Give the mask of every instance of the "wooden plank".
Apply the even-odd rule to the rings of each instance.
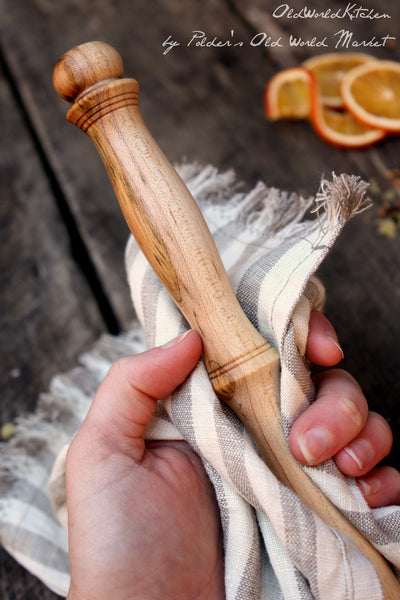
[[[5,375],[0,384],[2,419],[12,418],[23,409],[32,410],[38,393],[45,389],[51,375],[74,364],[78,353],[85,349],[106,329],[88,286],[71,257],[69,237],[62,223],[52,195],[31,141],[27,135],[6,83],[2,77],[1,82],[2,107],[0,119],[2,135],[9,142],[1,146],[1,179],[2,201],[0,205],[2,240],[0,259],[1,265],[0,327],[2,342],[0,349],[2,371]]]
[[[236,40],[247,40],[248,30],[223,4],[211,3],[207,12],[195,2],[188,2],[183,13],[175,3],[162,0],[149,4],[120,0],[115,4],[99,1],[92,3],[90,11],[84,3],[72,11],[67,3],[30,2],[29,6],[9,0],[2,0],[3,10],[2,34],[3,46],[31,117],[63,189],[119,318],[124,326],[133,317],[123,269],[123,251],[127,235],[127,230],[100,160],[84,135],[65,122],[66,105],[52,92],[51,75],[56,59],[65,51],[78,43],[95,38],[106,40],[120,49],[125,61],[126,73],[137,78],[141,84],[141,100],[144,116],[156,139],[173,162],[186,157],[189,161],[210,162],[223,169],[233,168],[251,185],[261,178],[272,184],[310,193],[318,184],[321,167],[317,164],[306,173],[298,158],[318,145],[307,125],[286,129],[285,136],[292,149],[292,155],[288,155],[286,145],[275,141],[275,128],[264,121],[262,104],[263,84],[272,70],[263,50],[247,46],[224,49],[197,47],[190,43],[193,29],[203,30],[209,39],[229,37],[232,30]],[[162,45],[170,34],[182,45],[164,56]],[[288,181],[287,173],[292,172],[293,182]],[[15,31],[24,31],[24,35],[15,36]]]
[[[0,360],[1,366],[0,389],[0,425],[34,409],[39,392],[45,391],[52,376],[75,365],[79,354],[90,347],[105,328],[95,300],[77,265],[71,258],[69,237],[62,223],[46,178],[6,80],[0,72],[0,129],[3,143],[0,148],[0,186],[1,192],[0,215],[1,244],[0,261]],[[40,599],[49,600],[56,597],[1,549],[0,562],[0,594],[1,598]]]
[[[286,128],[293,128],[307,143],[306,153],[320,172],[341,171],[358,174],[378,188],[373,198],[375,205],[368,213],[349,224],[333,252],[319,271],[328,291],[326,310],[337,329],[345,352],[343,366],[356,376],[365,391],[371,407],[385,416],[391,424],[395,438],[393,450],[386,462],[400,466],[400,414],[397,408],[400,386],[397,375],[400,367],[400,276],[398,246],[398,236],[393,240],[378,234],[377,221],[380,209],[389,195],[399,200],[399,189],[388,179],[388,173],[397,168],[400,145],[398,139],[390,139],[370,150],[345,152],[334,148],[324,149],[324,144],[319,141],[311,146],[300,125],[276,123],[270,126],[270,132],[275,127],[274,138],[279,146],[279,136],[289,148],[292,140],[288,138]],[[266,3],[262,0],[255,0],[249,3],[244,0],[233,0],[233,5],[255,37],[264,31],[274,40],[280,39],[283,46],[267,48],[276,70],[297,65],[303,60],[315,54],[332,51],[361,51],[370,53],[377,58],[400,61],[400,50],[397,44],[385,39],[386,35],[397,38],[397,24],[400,18],[400,5],[386,1],[382,2],[366,1],[362,6],[377,15],[387,14],[391,17],[365,19],[360,17],[337,19],[287,17],[291,8],[297,13],[306,6],[292,3]],[[299,40],[326,40],[327,48],[290,45],[290,36]],[[334,13],[338,8],[343,12],[346,6],[334,1],[327,6],[310,7],[320,12],[330,8]],[[352,47],[351,41],[371,41],[374,37],[381,47]],[[297,183],[297,176],[288,160],[288,174]],[[307,175],[314,172],[300,159]],[[339,44],[340,40],[350,40],[346,48]],[[319,149],[326,164],[321,168]],[[356,11],[361,5],[349,3]],[[351,35],[344,37],[342,31],[349,31]]]
[[[141,84],[141,105],[146,121],[161,146],[172,161],[183,159],[211,162],[222,169],[233,168],[249,186],[261,179],[271,185],[309,195],[316,192],[322,174],[352,172],[366,179],[385,179],[385,170],[395,168],[400,144],[396,138],[368,151],[346,152],[329,146],[317,138],[307,123],[268,123],[263,117],[262,96],[266,79],[289,61],[294,64],[318,50],[270,48],[253,47],[249,42],[257,32],[266,30],[274,24],[275,34],[287,37],[291,32],[309,37],[312,33],[331,34],[343,25],[328,19],[287,19],[278,23],[271,15],[277,4],[258,0],[251,3],[235,0],[232,11],[223,3],[209,3],[206,10],[196,2],[185,3],[185,12],[173,1],[161,0],[148,4],[122,0],[115,3],[99,1],[77,5],[73,12],[66,3],[31,2],[28,8],[10,0],[3,0],[3,43],[25,101],[43,145],[58,177],[120,321],[126,326],[132,315],[123,269],[123,252],[127,231],[101,163],[87,138],[64,121],[66,106],[52,92],[50,79],[55,59],[66,50],[80,42],[96,38],[108,41],[119,49],[124,59],[126,73],[137,78]],[[393,15],[390,20],[351,20],[351,29],[364,38],[372,32],[393,34],[400,15],[400,7],[386,1],[379,4],[370,0],[362,5]],[[352,230],[355,248],[359,242],[366,251],[365,257],[374,256],[385,242],[377,233],[375,228],[360,221]],[[331,283],[341,265],[339,255],[331,260],[326,277],[330,304],[329,316],[342,322],[342,297]],[[392,322],[389,345],[395,357],[398,348],[399,328],[393,291],[385,287],[387,322]],[[210,47],[198,46],[192,39],[194,30],[204,32],[207,39],[243,41],[243,46]],[[355,327],[349,320],[338,332],[351,358]],[[356,307],[364,304],[369,288],[377,286],[370,272],[354,301]],[[345,248],[357,275],[360,258],[340,239],[337,249]],[[347,363],[357,377],[374,370],[370,364],[359,365]],[[398,45],[380,49],[378,54],[390,58],[400,57]],[[163,43],[169,38],[180,44],[165,54]],[[380,395],[367,388],[366,392],[373,403],[381,403]],[[365,343],[376,346],[371,332]],[[331,8],[343,8],[342,4],[333,2]],[[375,212],[375,217],[382,199],[378,197]],[[24,36],[15,36],[14,31],[25,31]],[[394,249],[387,249],[389,262]],[[390,389],[397,394],[397,383]]]
[[[2,46],[33,125],[120,322],[126,327],[133,315],[123,267],[124,244],[128,233],[103,167],[88,139],[65,121],[66,106],[52,90],[51,75],[55,61],[63,52],[84,41],[101,38],[121,50],[127,74],[140,80],[142,113],[158,142],[172,161],[188,160],[214,164],[222,169],[233,168],[249,187],[261,179],[271,185],[308,195],[316,192],[322,174],[349,172],[379,180],[382,190],[391,186],[386,171],[398,167],[399,139],[394,139],[368,151],[346,152],[329,147],[316,137],[307,123],[268,123],[263,116],[262,98],[265,82],[277,69],[295,64],[320,50],[254,47],[249,42],[258,31],[270,31],[274,36],[332,34],[338,23],[302,19],[278,23],[270,15],[279,3],[268,0],[185,2],[185,6],[173,0],[157,0],[147,3],[136,0],[102,0],[66,2],[0,0]],[[392,240],[378,235],[374,219],[384,198],[384,191],[376,196],[376,209],[352,221],[320,272],[328,290],[327,312],[336,326],[346,355],[344,365],[361,381],[372,406],[390,418],[396,439],[400,441],[399,384],[399,276],[398,237]],[[46,329],[46,299],[41,291],[50,279],[37,265],[51,264],[51,277],[56,277],[56,265],[64,265],[64,288],[83,287],[72,264],[67,261],[68,250],[52,203],[33,211],[39,199],[47,198],[46,186],[31,158],[35,150],[27,150],[26,139],[9,125],[7,111],[3,111],[2,141],[9,154],[5,181],[1,180],[2,197],[14,202],[24,192],[25,203],[17,206],[7,230],[20,229],[23,219],[20,209],[31,210],[31,232],[13,243],[21,258],[21,275],[5,270],[9,281],[26,301],[20,310],[26,326],[23,330],[18,319],[8,320],[9,338],[16,342],[6,358],[7,391],[27,392],[26,409],[32,408],[36,390],[44,389],[52,368],[63,371],[73,360],[74,352],[81,351],[90,340],[68,329],[48,346],[36,347]],[[360,38],[372,32],[392,33],[400,17],[400,6],[388,1],[364,0],[363,5],[393,15],[390,21],[351,23],[351,27]],[[97,321],[89,326],[94,332],[102,327],[92,311],[85,312],[86,299],[81,295],[68,300],[69,313],[62,318],[69,325],[82,314]],[[33,591],[21,569],[21,582],[7,586],[5,572],[1,579],[5,597],[51,598]],[[206,47],[191,42],[194,30],[203,31],[207,40],[244,41],[244,46]],[[18,374],[18,363],[11,357],[26,357],[26,351],[33,353],[33,363],[26,358],[26,374],[33,383],[26,388]],[[378,56],[400,59],[397,45],[373,51]],[[52,354],[59,339],[72,350],[70,355]],[[53,226],[44,237],[38,217],[44,215]],[[163,42],[170,37],[180,44],[166,54]],[[400,444],[397,440],[391,462],[400,465]],[[40,239],[38,255],[29,237]],[[33,184],[23,168],[35,173]],[[343,3],[332,1],[330,8],[343,7]],[[5,418],[14,414],[8,405]],[[16,311],[8,299],[7,310]],[[56,301],[52,295],[50,315]],[[44,242],[54,230],[53,240]]]

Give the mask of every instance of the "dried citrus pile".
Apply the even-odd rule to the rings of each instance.
[[[266,85],[264,98],[265,114],[270,120],[285,119],[308,119],[319,136],[330,144],[345,148],[360,148],[368,146],[382,139],[389,133],[400,133],[400,63],[389,61],[379,60],[368,55],[356,53],[336,53],[316,56],[304,62],[301,66],[282,70],[272,77]]]

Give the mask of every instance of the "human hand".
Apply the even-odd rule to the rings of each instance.
[[[133,357],[124,358],[115,363],[98,390],[86,419],[72,442],[68,452],[66,468],[71,576],[69,600],[94,600],[215,599],[224,598],[223,566],[219,514],[213,488],[197,455],[182,441],[145,442],[143,438],[144,428],[151,418],[158,399],[164,399],[185,379],[200,357],[202,347],[199,335],[191,331],[167,345]]]
[[[218,509],[213,490],[199,459],[185,442],[143,442],[143,432],[156,407],[156,399],[164,399],[183,381],[198,361],[201,351],[201,340],[194,331],[168,345],[118,361],[112,368],[99,389],[85,422],[71,444],[67,459],[67,488],[71,573],[69,600],[135,599],[173,598],[183,600],[224,598],[223,566]],[[367,473],[391,447],[391,431],[380,416],[369,416],[367,404],[357,383],[345,371],[333,370],[317,377],[317,401],[298,418],[290,436],[290,447],[297,460],[316,464],[334,455],[339,468],[347,474],[363,475],[363,481],[379,480],[382,490],[368,498],[385,504],[389,496],[400,501],[400,477],[399,472],[382,470],[371,476]],[[313,313],[307,350],[308,358],[319,365],[335,365],[342,357],[333,328],[323,315]],[[328,445],[318,450],[315,435],[313,444],[305,452],[304,433],[317,426],[324,427],[328,435]],[[362,452],[372,446],[372,454]]]
[[[361,491],[370,507],[377,507],[400,503],[400,473],[395,469],[388,466],[374,468],[390,451],[393,440],[391,430],[387,422],[381,415],[368,410],[368,405],[360,386],[350,374],[343,370],[335,369],[321,373],[314,377],[317,393],[315,402],[295,421],[289,436],[289,446],[295,458],[305,465],[316,465],[332,457],[343,474],[356,478]],[[331,324],[321,313],[314,311],[311,315],[307,348],[307,356],[312,363],[322,366],[332,366],[337,364],[343,356],[334,330]]]

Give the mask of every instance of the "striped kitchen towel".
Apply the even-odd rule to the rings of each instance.
[[[215,488],[220,508],[224,540],[227,600],[312,600],[382,600],[382,591],[374,569],[350,540],[327,527],[289,490],[279,483],[261,460],[245,428],[227,408],[221,406],[212,389],[204,365],[200,362],[185,384],[159,407],[145,434],[150,439],[185,438],[200,455]],[[179,171],[199,204],[211,230],[240,303],[255,327],[278,349],[281,360],[281,407],[283,424],[287,435],[295,418],[312,401],[314,391],[304,359],[310,311],[323,306],[324,290],[315,274],[348,219],[367,206],[366,185],[358,177],[342,175],[323,181],[316,197],[307,199],[258,184],[249,194],[241,191],[232,172],[218,173],[215,168],[184,165]],[[67,594],[69,577],[66,533],[59,523],[66,520],[62,450],[53,471],[51,500],[46,486],[55,457],[79,427],[96,389],[115,358],[166,342],[188,326],[133,240],[129,240],[126,253],[127,274],[139,323],[123,336],[102,338],[74,371],[55,378],[49,393],[42,396],[37,414],[20,423],[14,440],[3,447],[0,462],[0,532],[2,544],[14,557],[62,596]],[[332,460],[317,468],[304,468],[328,498],[350,519],[392,564],[397,573],[400,568],[400,508],[394,506],[370,511],[354,481],[341,475]]]

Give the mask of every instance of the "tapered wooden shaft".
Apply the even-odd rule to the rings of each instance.
[[[296,492],[303,501],[331,526],[351,537],[376,567],[387,600],[400,599],[400,587],[387,563],[365,538],[330,503],[299,466],[289,451],[280,419],[279,400],[279,358],[276,350],[267,343],[248,320],[237,301],[211,235],[199,209],[187,188],[153,139],[142,118],[138,104],[138,83],[133,79],[122,79],[123,69],[121,58],[113,48],[101,42],[92,42],[78,47],[65,54],[58,62],[54,71],[54,85],[59,94],[73,104],[68,113],[68,119],[88,134],[95,144],[106,166],[128,225],[150,263],[192,328],[198,331],[203,340],[205,361],[212,384],[219,397],[228,403],[247,427],[266,463],[282,482]]]

